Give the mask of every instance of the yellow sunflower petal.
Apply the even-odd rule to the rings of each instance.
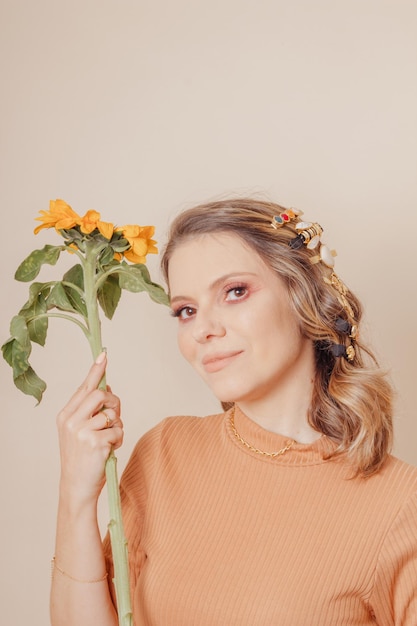
[[[110,240],[113,234],[114,230],[114,225],[111,223],[99,221],[97,223],[97,227],[99,231],[106,239]]]
[[[148,239],[148,249],[147,253],[153,254],[157,254],[158,253],[158,249],[156,245],[157,242],[154,240],[150,239],[149,241]]]
[[[146,240],[141,238],[136,238],[128,241],[131,245],[131,248],[134,254],[141,256],[142,256],[146,255],[148,248]]]
[[[124,254],[125,258],[129,261],[133,263],[139,263],[143,264],[146,263],[146,256],[141,256],[134,253],[132,249],[130,249],[124,252]]]
[[[40,210],[40,217],[35,218],[35,220],[43,222],[43,224],[34,230],[35,234],[44,228],[48,228],[55,227],[57,230],[71,228],[76,225],[79,218],[78,214],[64,201],[60,199],[55,200],[51,200],[49,204],[49,211]]]
[[[89,234],[97,228],[97,224],[100,219],[100,213],[94,210],[90,210],[82,217],[81,217],[78,223],[80,227],[81,232],[84,234]]]
[[[138,236],[139,236],[141,227],[137,225],[127,225],[120,227],[116,230],[121,231],[122,231],[124,237],[129,238],[134,238]]]
[[[149,239],[154,235],[155,231],[155,227],[153,226],[146,226],[144,227],[140,227],[140,236],[144,238]]]

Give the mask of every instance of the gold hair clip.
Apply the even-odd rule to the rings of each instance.
[[[310,257],[310,263],[315,264],[321,262],[332,271],[330,277],[323,276],[323,280],[329,285],[334,288],[337,293],[337,299],[339,303],[345,311],[349,321],[346,321],[346,328],[349,328],[349,332],[342,330],[340,324],[341,318],[338,318],[338,322],[335,329],[342,334],[346,334],[351,341],[357,339],[357,327],[354,322],[354,312],[347,298],[348,289],[333,270],[335,262],[336,250],[329,250],[329,247],[321,242],[321,236],[323,232],[323,228],[317,223],[301,221],[299,216],[303,213],[295,209],[289,209],[275,216],[271,224],[273,228],[278,229],[284,226],[288,223],[295,221],[295,228],[297,235],[289,241],[289,245],[292,249],[297,250],[305,246],[312,251],[317,249],[318,253],[314,256]],[[344,357],[351,363],[355,357],[355,350],[352,344],[346,346],[343,344],[332,344],[329,351],[336,357]]]
[[[320,239],[324,229],[317,223],[303,222],[298,222],[294,228],[299,231],[297,236],[292,240],[291,240],[289,245],[294,249],[298,249],[305,245],[309,249],[315,249],[320,245],[319,250],[319,254],[311,258],[311,263],[314,264],[321,261],[329,268],[333,268],[334,264],[334,258],[336,255],[336,251],[329,249],[327,245],[322,243]]]
[[[293,208],[281,212],[279,215],[274,216],[271,225],[276,229],[280,228],[286,224],[290,222],[299,219],[303,212]]]

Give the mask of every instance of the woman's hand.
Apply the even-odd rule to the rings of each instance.
[[[108,390],[98,390],[98,385],[104,374],[107,362],[106,355],[103,351],[92,366],[85,380],[67,404],[60,412],[57,417],[61,459],[61,494],[75,505],[81,505],[86,502],[96,501],[105,482],[104,466],[112,448],[117,449],[123,442],[123,426],[120,416],[120,399]]]

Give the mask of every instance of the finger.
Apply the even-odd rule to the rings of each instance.
[[[87,391],[97,388],[104,374],[107,364],[107,355],[105,351],[102,351],[97,357],[95,361],[90,368],[90,370],[84,382],[87,389]]]
[[[82,424],[88,422],[102,410],[109,412],[111,418],[116,418],[120,416],[120,399],[113,394],[103,390],[95,389],[86,396],[74,412],[65,413],[65,409],[58,417],[58,423],[62,425],[66,424],[70,428],[77,428]],[[102,416],[101,421],[104,420]]]
[[[90,450],[89,455],[94,455],[97,453],[104,459],[106,459],[110,453],[112,448],[116,448],[120,447],[123,441],[123,430],[119,425],[111,428],[99,430],[92,430],[86,427],[81,430],[78,434],[79,441],[84,448],[85,449]]]
[[[105,372],[107,364],[107,354],[103,351],[97,358],[90,368],[86,377],[73,397],[75,397],[78,395],[83,395],[97,388]]]
[[[90,369],[86,377],[80,386],[70,399],[62,411],[65,414],[69,414],[76,410],[87,394],[97,388],[104,374],[107,363],[107,357],[105,352],[102,352],[97,358],[90,368]]]
[[[112,427],[114,421],[114,417],[110,417],[110,411],[108,408],[106,411],[102,409],[97,415],[101,418],[102,417],[106,418],[105,419],[105,424],[101,428],[106,429]]]
[[[96,420],[91,423],[91,419],[98,414],[102,410],[106,411],[112,422],[120,418],[120,399],[113,394],[101,389],[96,389],[85,397],[80,405],[73,413],[69,412],[65,409],[58,414],[57,419],[58,432],[68,431],[73,433],[84,427],[88,422],[93,429],[99,430],[104,427],[106,420],[105,416],[101,415],[98,421]]]
[[[121,420],[116,412],[112,409],[106,408],[102,409],[89,420],[87,424],[87,427],[93,430],[102,430],[114,427],[115,426],[122,427],[123,425]]]
[[[118,427],[115,427],[111,428],[112,439],[110,442],[114,450],[120,448],[123,443],[124,433],[123,428]]]
[[[96,436],[101,439],[102,445],[107,449],[108,455],[111,451],[112,448],[115,449],[119,448],[123,442],[124,432],[120,426],[115,427],[103,430],[96,433]]]

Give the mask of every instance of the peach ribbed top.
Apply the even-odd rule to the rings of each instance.
[[[348,466],[342,461],[324,460],[333,445],[325,436],[308,445],[297,444],[277,459],[264,457],[243,446],[233,433],[227,413],[204,418],[188,417],[168,418],[145,435],[136,447],[121,480],[122,501],[131,565],[131,580],[135,626],[375,626],[417,626],[417,469],[391,456],[380,472],[368,479],[349,479]],[[235,417],[236,429],[245,440],[262,450],[275,451],[285,446],[287,440],[279,435],[265,431],[237,409]],[[107,537],[104,544],[111,571]]]

